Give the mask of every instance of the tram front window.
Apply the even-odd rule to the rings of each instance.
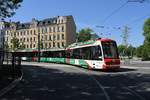
[[[98,45],[99,46],[95,46],[91,47],[91,49],[92,53],[91,51],[92,60],[102,60],[102,55],[100,46]]]
[[[104,58],[118,58],[117,47],[116,43],[114,42],[103,42],[102,45],[104,56]]]

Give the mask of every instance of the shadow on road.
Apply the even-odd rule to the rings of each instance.
[[[8,100],[38,100],[90,100],[106,100],[106,96],[102,88],[104,88],[106,92],[111,99],[112,100],[142,100],[141,98],[134,93],[133,94],[130,90],[134,91],[140,95],[140,96],[145,98],[145,100],[149,100],[150,86],[150,74],[133,73],[131,72],[135,70],[123,68],[118,72],[126,72],[128,71],[132,73],[118,74],[108,74],[92,75],[90,76],[84,73],[80,72],[76,70],[75,69],[76,73],[72,72],[68,72],[68,70],[72,70],[75,71],[72,69],[66,68],[67,71],[56,68],[55,67],[51,68],[45,68],[37,66],[23,66],[24,76],[22,81],[15,89],[4,95],[1,99]],[[98,83],[90,77],[94,76]],[[102,87],[98,86],[99,83]]]

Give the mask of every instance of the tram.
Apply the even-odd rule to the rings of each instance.
[[[63,63],[80,66],[85,68],[92,69],[119,69],[120,67],[120,61],[117,46],[116,42],[113,40],[105,38],[100,38],[100,39],[89,41],[81,43],[75,43],[69,46],[65,49],[49,50],[43,51],[41,52],[41,56],[40,61],[43,62],[50,62]]]

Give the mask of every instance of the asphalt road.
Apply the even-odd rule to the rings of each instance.
[[[121,66],[120,70],[116,72],[104,72],[100,70],[89,70],[81,68],[75,66],[59,64],[39,63],[23,63],[23,70],[24,74],[23,79],[15,88],[4,95],[4,96],[0,97],[0,100],[150,100],[150,67],[148,66]]]

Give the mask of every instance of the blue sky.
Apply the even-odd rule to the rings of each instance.
[[[150,11],[149,13],[150,6],[150,2],[139,3],[137,2],[132,2],[128,3],[122,8],[111,16],[106,20],[105,19],[114,11],[122,5],[128,1],[129,0],[24,0],[21,7],[17,10],[16,11],[16,15],[11,18],[5,20],[19,21],[24,22],[30,22],[32,18],[42,19],[51,17],[56,16],[74,15],[73,16],[77,27],[77,31],[81,29],[82,28],[88,27],[94,30],[94,32],[98,34],[99,36],[104,37],[111,38],[117,41],[118,45],[122,43],[122,37],[121,37],[123,26],[127,25],[131,28],[130,31],[129,36],[128,43],[133,45],[134,46],[138,46],[142,44],[144,40],[142,33],[143,24],[146,18],[150,17]],[[116,27],[121,27],[121,30],[115,29],[113,28]],[[105,28],[99,28],[95,26],[105,26]],[[136,19],[141,19],[136,21],[135,22]],[[99,34],[103,32],[103,35]]]

